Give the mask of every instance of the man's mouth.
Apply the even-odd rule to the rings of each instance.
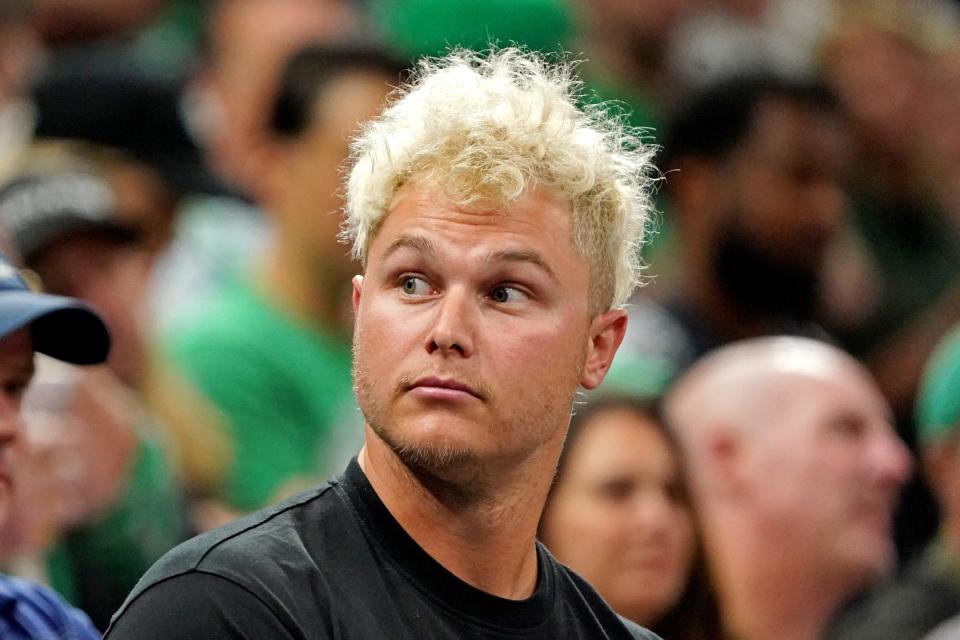
[[[417,380],[408,387],[408,391],[424,398],[440,400],[456,400],[470,397],[482,400],[484,398],[479,391],[467,384],[451,378],[444,378],[429,376]]]

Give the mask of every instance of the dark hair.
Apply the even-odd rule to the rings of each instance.
[[[722,636],[718,609],[703,561],[700,540],[697,533],[697,554],[685,588],[678,601],[652,626],[652,630],[662,637],[672,640],[719,640]],[[649,424],[663,437],[680,469],[681,494],[685,503],[689,504],[681,451],[678,442],[667,426],[657,400],[647,400],[621,395],[609,395],[592,399],[573,416],[566,440],[558,463],[557,472],[545,509],[549,508],[554,495],[553,490],[564,473],[571,453],[595,417],[613,411],[626,411],[648,419]],[[692,507],[688,507],[694,523],[694,530],[699,531]]]
[[[666,428],[658,403],[654,400],[649,400],[617,395],[608,395],[591,399],[585,406],[578,409],[572,417],[570,425],[558,463],[554,486],[564,473],[570,453],[575,447],[585,428],[597,415],[611,411],[616,411],[620,410],[634,413],[647,419],[666,440],[671,451],[679,459],[679,451],[677,443],[673,436]]]
[[[836,97],[823,82],[795,80],[769,75],[751,75],[727,78],[707,86],[691,94],[675,112],[666,127],[659,167],[665,172],[676,168],[680,158],[687,156],[696,156],[713,160],[723,159],[750,133],[758,104],[772,100],[783,100],[803,104],[822,112],[839,112],[839,103]]]
[[[269,127],[273,133],[283,136],[294,137],[302,133],[310,126],[316,102],[331,81],[340,76],[352,72],[365,71],[378,72],[398,81],[405,66],[382,49],[373,45],[345,45],[311,45],[301,49],[290,58],[280,80],[270,116]]]

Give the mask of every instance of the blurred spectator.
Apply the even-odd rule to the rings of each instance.
[[[102,322],[89,308],[73,300],[31,292],[14,267],[4,258],[0,257],[0,374],[3,382],[2,389],[0,425],[0,518],[8,532],[8,519],[18,517],[12,500],[25,480],[28,485],[39,469],[17,466],[22,429],[21,406],[25,392],[34,374],[34,355],[36,351],[75,364],[96,364],[106,359],[110,342],[108,333]],[[0,636],[14,640],[58,638],[96,639],[100,636],[84,614],[67,606],[59,597],[46,588],[15,578],[0,576]],[[36,498],[55,499],[54,495],[36,496]]]
[[[891,532],[894,503],[910,469],[910,457],[892,428],[889,408],[867,371],[850,356],[822,342],[796,337],[756,338],[725,347],[699,361],[678,381],[667,400],[666,417],[686,456],[692,498],[702,526],[707,567],[716,587],[722,623],[728,636],[744,640],[819,639],[831,618],[848,598],[876,582],[893,567],[896,557]]]
[[[955,86],[939,52],[960,36],[956,7],[933,1],[908,3],[874,0],[838,4],[837,24],[822,53],[824,72],[849,114],[856,157],[851,215],[867,265],[866,275],[846,297],[846,304],[830,306],[843,311],[826,320],[832,333],[852,353],[866,362],[893,406],[905,436],[913,439],[909,423],[917,383],[925,362],[937,339],[960,317],[960,277],[955,266],[960,262],[960,237],[945,208],[947,200],[930,184],[945,185],[950,181],[942,172],[930,173],[935,164],[944,162],[952,138],[949,128],[959,112],[951,105],[957,98],[948,94]]]
[[[377,49],[361,46],[314,46],[297,53],[284,73],[271,120],[273,140],[261,178],[260,202],[277,227],[265,255],[252,272],[209,301],[202,313],[180,325],[168,342],[171,359],[222,412],[233,454],[232,465],[214,497],[229,509],[221,516],[231,518],[231,511],[252,511],[313,482],[354,454],[359,441],[347,450],[337,446],[337,427],[355,426],[350,370],[348,310],[350,279],[358,267],[337,240],[340,219],[339,171],[348,154],[348,139],[362,122],[380,111],[391,85],[398,81],[400,66]]]
[[[830,638],[840,640],[908,640],[919,639],[949,617],[960,614],[960,326],[944,339],[932,358],[924,377],[918,402],[917,419],[923,466],[940,508],[941,524],[939,536],[902,575],[878,588],[870,595],[852,606],[837,624]]]
[[[261,152],[267,139],[270,108],[277,90],[279,78],[289,56],[302,46],[313,41],[346,41],[356,32],[357,18],[346,0],[218,0],[209,20],[205,47],[190,98],[192,131],[198,136],[209,162],[217,173],[231,188],[256,199],[267,160]]]
[[[627,335],[603,390],[623,389],[646,395],[657,395],[671,380],[705,352],[731,341],[768,334],[824,335],[813,322],[820,302],[826,254],[839,237],[845,214],[844,179],[849,165],[843,121],[830,94],[821,86],[760,76],[731,79],[703,90],[677,113],[667,131],[660,168],[666,175],[667,196],[676,227],[676,256],[679,280],[656,301],[651,297],[637,297],[631,309]]]
[[[351,4],[342,0],[218,0],[211,12],[197,70],[184,91],[179,108],[186,120],[185,126],[202,150],[206,163],[224,186],[226,193],[193,193],[183,200],[176,222],[173,244],[158,265],[152,295],[152,314],[157,331],[163,333],[181,319],[189,317],[196,309],[195,301],[212,297],[225,282],[245,271],[264,250],[270,231],[270,223],[248,199],[262,200],[263,179],[269,172],[269,113],[285,63],[296,50],[311,42],[347,41],[356,34],[358,20]],[[185,300],[183,291],[193,294]]]
[[[69,530],[52,562],[51,577],[64,592],[75,591],[77,602],[102,628],[139,577],[158,557],[185,537],[179,491],[166,448],[166,433],[140,395],[147,369],[143,332],[144,293],[150,267],[150,253],[139,243],[140,233],[134,222],[162,214],[163,198],[151,199],[163,192],[156,183],[131,181],[138,167],[132,162],[126,172],[119,170],[120,158],[111,158],[110,164],[98,165],[95,154],[88,157],[48,147],[29,156],[20,175],[0,190],[0,222],[28,267],[38,275],[47,291],[81,299],[100,311],[115,340],[108,367],[97,380],[85,379],[86,394],[76,389],[83,386],[55,373],[38,376],[34,402],[38,420],[84,420],[92,423],[85,431],[102,434],[94,449],[76,450],[77,461],[104,469],[114,468],[123,480],[118,490],[97,510]],[[106,407],[99,410],[94,406],[78,417],[83,396]],[[55,409],[76,393],[75,407]],[[103,432],[113,422],[117,429]]]
[[[608,399],[594,401],[574,416],[540,526],[540,538],[560,561],[585,578],[617,612],[671,640],[719,639],[712,603],[708,598],[706,580],[698,565],[699,545],[675,443],[650,406],[629,400]]]
[[[853,134],[851,147],[856,156],[851,184],[851,242],[846,253],[835,255],[841,264],[837,274],[854,275],[833,287],[821,321],[843,347],[868,365],[893,408],[898,430],[909,445],[916,447],[913,407],[918,383],[924,365],[937,340],[960,318],[960,235],[950,212],[950,156],[955,153],[957,108],[949,51],[956,48],[959,35],[956,5],[938,0],[920,0],[908,3],[889,0],[853,0],[835,3],[836,23],[822,50],[823,72],[847,111]],[[920,553],[936,529],[934,502],[919,475],[907,488],[906,497],[898,517],[897,540],[904,558]]]

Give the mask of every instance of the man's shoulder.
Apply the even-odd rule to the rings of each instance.
[[[128,602],[157,583],[191,572],[197,571],[221,576],[241,584],[267,585],[271,580],[282,580],[307,565],[314,566],[309,557],[311,550],[316,551],[316,547],[309,538],[322,532],[324,525],[342,523],[342,517],[338,517],[339,500],[334,497],[335,482],[331,481],[239,519],[227,525],[199,535],[179,545],[162,557],[143,577],[128,598]]]
[[[348,569],[350,563],[366,551],[366,543],[348,499],[342,493],[337,479],[183,543],[159,560],[139,582],[112,619],[109,638],[180,637],[288,637],[263,630],[262,624],[278,625],[284,629],[316,628],[329,622],[325,616],[336,592],[335,583]],[[241,617],[249,627],[240,635],[220,635],[225,628],[234,629]],[[170,611],[177,611],[177,621],[169,617]],[[143,636],[147,628],[155,635]]]

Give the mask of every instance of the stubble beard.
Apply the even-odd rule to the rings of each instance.
[[[537,447],[491,461],[468,446],[445,441],[404,440],[401,435],[389,427],[389,410],[378,396],[370,374],[363,365],[355,347],[353,363],[354,392],[366,423],[378,438],[383,441],[425,488],[460,503],[471,503],[483,500],[495,494],[504,485],[503,468],[511,463],[520,465],[535,452]],[[525,442],[536,442],[547,437],[546,432],[552,433],[562,420],[564,433],[569,424],[576,384],[571,382],[574,392],[567,394],[563,389],[570,385],[554,385],[527,403],[522,403],[524,409],[507,427],[520,434]],[[414,377],[403,377],[395,384],[387,403],[399,396]],[[485,401],[493,400],[492,391],[484,387]],[[574,377],[579,380],[579,367]]]

